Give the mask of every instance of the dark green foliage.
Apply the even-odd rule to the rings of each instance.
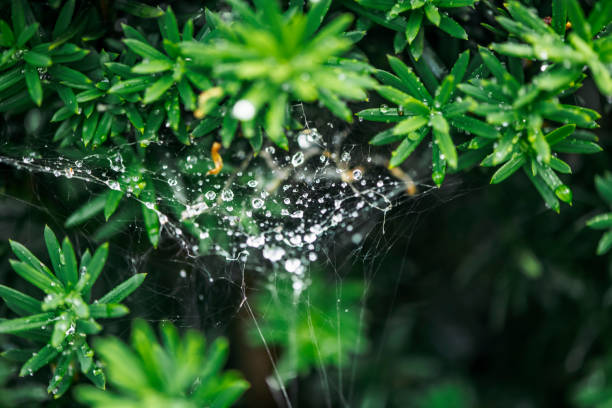
[[[594,216],[587,221],[586,224],[589,228],[607,230],[602,236],[597,247],[597,254],[602,255],[608,252],[612,246],[612,211]],[[600,196],[608,206],[612,206],[612,174],[607,173],[603,176],[595,176],[595,186]]]
[[[114,391],[102,391],[90,386],[81,386],[76,389],[76,398],[86,406],[102,408],[114,406],[139,408],[144,407],[159,408],[170,407],[201,408],[208,407],[223,408],[231,406],[244,392],[249,386],[236,371],[222,371],[227,358],[228,344],[224,338],[216,339],[207,349],[204,337],[196,331],[187,331],[181,339],[175,326],[168,322],[160,324],[161,344],[157,339],[153,329],[145,322],[136,318],[133,325],[131,337],[131,347],[114,337],[95,340],[94,347],[105,365],[110,383],[114,386]]]
[[[11,249],[19,261],[11,260],[11,265],[15,272],[46,295],[42,301],[6,286],[0,284],[0,295],[10,309],[22,317],[0,321],[0,333],[10,333],[43,344],[42,349],[20,353],[27,358],[20,371],[20,376],[30,375],[46,365],[53,364],[53,374],[48,387],[48,392],[59,398],[70,386],[74,378],[76,367],[98,387],[104,389],[105,377],[87,342],[87,336],[100,332],[102,328],[96,319],[121,317],[130,312],[121,302],[142,284],[146,274],[135,275],[117,286],[99,299],[91,302],[91,289],[100,275],[108,254],[108,244],[101,245],[92,255],[86,250],[78,264],[71,242],[66,237],[61,245],[52,230],[46,227],[44,234],[53,272],[25,247],[17,242],[10,241]],[[11,355],[17,350],[10,350]]]
[[[0,400],[0,408],[10,408],[20,406],[36,407],[38,402],[44,401],[47,397],[45,390],[41,386],[29,384],[19,386],[9,385],[9,382],[16,373],[12,366],[6,361],[0,358],[0,394],[2,397]]]
[[[463,27],[446,13],[445,9],[472,6],[477,0],[363,0],[354,0],[361,7],[351,4],[353,0],[345,0],[345,4],[362,16],[376,23],[398,31],[395,41],[395,49],[399,54],[408,43],[412,57],[418,60],[423,53],[425,38],[423,26],[428,22],[453,37],[466,40],[468,36]],[[398,36],[404,36],[406,39],[398,39]]]
[[[349,363],[354,355],[364,352],[367,348],[367,340],[364,335],[366,324],[363,320],[361,306],[359,302],[363,289],[362,285],[355,281],[343,281],[341,293],[336,294],[335,287],[327,285],[320,272],[311,271],[308,287],[304,289],[301,279],[285,279],[281,282],[277,281],[267,287],[255,300],[255,307],[261,315],[261,321],[257,327],[252,327],[250,335],[254,343],[259,344],[262,340],[261,335],[269,345],[281,346],[287,351],[277,363],[278,374],[282,382],[288,382],[299,376],[305,376],[321,365],[341,369]],[[277,378],[270,378],[276,382]]]

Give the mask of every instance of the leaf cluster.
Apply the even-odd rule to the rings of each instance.
[[[88,336],[98,333],[103,329],[96,319],[114,318],[126,315],[129,311],[121,302],[142,284],[146,274],[137,274],[123,282],[95,301],[91,301],[91,289],[100,275],[108,255],[108,244],[101,245],[92,256],[87,250],[78,263],[72,245],[67,237],[60,244],[52,230],[46,226],[44,235],[53,271],[44,264],[24,246],[17,242],[10,241],[11,249],[18,260],[10,260],[11,266],[15,272],[45,294],[44,299],[40,300],[4,285],[0,285],[0,296],[9,308],[21,317],[12,319],[1,319],[0,324],[0,333],[10,333],[45,345],[37,350],[9,350],[8,354],[21,356],[26,360],[20,371],[20,376],[30,375],[49,364],[54,364],[53,374],[48,387],[48,392],[59,398],[70,386],[74,378],[76,367],[98,387],[105,388],[105,377],[97,362],[93,359],[94,354],[87,341]]]
[[[224,338],[219,338],[207,347],[204,337],[197,331],[187,331],[181,338],[175,326],[168,322],[163,322],[160,326],[161,344],[150,326],[142,320],[136,319],[133,324],[131,336],[131,345],[127,345],[115,337],[97,339],[94,344],[94,348],[101,358],[108,373],[109,382],[113,385],[115,391],[103,391],[90,386],[81,386],[76,389],[76,397],[81,402],[95,408],[115,406],[139,408],[144,406],[154,408],[176,407],[195,408],[211,407],[220,408],[230,407],[250,386],[236,371],[221,371],[227,359],[228,343]]]

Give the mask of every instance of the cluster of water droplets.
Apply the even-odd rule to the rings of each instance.
[[[295,290],[299,292],[306,286],[304,275],[309,264],[320,258],[320,250],[331,243],[345,242],[358,245],[373,225],[372,220],[381,220],[392,207],[393,198],[405,192],[405,181],[396,179],[385,167],[386,163],[355,145],[345,145],[335,132],[325,137],[313,127],[291,135],[292,147],[289,152],[269,144],[255,157],[248,151],[235,151],[231,160],[242,161],[243,165],[234,167],[236,171],[212,175],[205,174],[213,165],[206,150],[194,151],[182,159],[182,168],[176,164],[179,160],[168,151],[158,170],[147,175],[158,183],[165,183],[169,192],[157,191],[157,202],[144,202],[139,198],[140,176],[127,170],[125,160],[117,149],[103,156],[94,154],[76,161],[59,156],[54,159],[40,157],[35,154],[20,158],[0,157],[0,161],[27,170],[49,173],[59,177],[74,178],[104,186],[107,190],[123,190],[128,198],[140,201],[158,214],[162,236],[176,240],[190,257],[197,257],[218,254],[229,260],[270,264],[293,277]],[[108,164],[95,166],[103,159]],[[207,169],[193,172],[203,166]]]

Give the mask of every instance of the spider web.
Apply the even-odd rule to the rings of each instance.
[[[368,145],[352,143],[349,136],[354,129],[323,120],[309,122],[302,104],[293,107],[303,116],[304,128],[289,135],[291,149],[286,152],[270,144],[254,157],[245,143],[224,156],[229,171],[214,176],[195,170],[187,177],[185,171],[211,165],[208,151],[197,142],[181,152],[181,165],[177,165],[177,157],[167,150],[161,155],[158,171],[147,170],[146,175],[168,189],[157,191],[157,202],[148,204],[128,190],[126,199],[144,203],[159,216],[162,240],[159,249],[174,255],[167,261],[175,267],[176,280],[171,288],[159,282],[141,290],[149,290],[147,305],[142,307],[148,320],[170,318],[188,325],[198,319],[184,311],[172,317],[156,308],[154,298],[161,295],[182,303],[181,279],[197,298],[191,299],[198,316],[219,307],[212,298],[239,297],[238,305],[226,306],[230,312],[211,312],[216,326],[223,326],[223,321],[240,315],[246,317],[270,361],[272,372],[267,382],[280,406],[291,406],[294,399],[277,364],[279,357],[261,326],[267,326],[266,318],[251,300],[251,294],[262,296],[266,287],[287,286],[291,294],[293,308],[304,307],[308,316],[309,329],[318,357],[314,364],[328,406],[338,399],[344,406],[351,403],[357,358],[340,350],[344,346],[340,327],[342,313],[346,312],[343,291],[347,273],[355,264],[362,264],[361,297],[354,312],[358,317],[357,332],[362,333],[367,329],[365,300],[378,270],[377,262],[399,237],[386,234],[386,223],[404,222],[416,212],[419,199],[436,188],[419,176],[429,159],[416,157],[409,165],[416,171],[388,170],[389,151],[373,151]],[[105,154],[95,152],[77,159],[49,145],[28,146],[28,154],[4,149],[0,156],[1,163],[30,174],[54,178],[75,185],[94,197],[119,188],[118,180],[128,174],[119,147],[111,147]],[[131,273],[141,272],[153,250],[134,242],[134,232],[143,236],[144,226],[131,214],[128,218],[129,228],[119,233],[126,245],[111,251],[122,253]],[[336,362],[345,368],[334,370],[322,355],[311,313],[321,313],[337,330],[338,358],[350,358],[349,362]],[[309,289],[315,279],[331,284],[336,302],[332,314],[312,302]],[[219,280],[228,283],[220,292],[213,288]],[[166,143],[160,142],[151,149],[165,149]],[[280,328],[289,337],[291,328]],[[57,193],[59,201],[67,198]]]

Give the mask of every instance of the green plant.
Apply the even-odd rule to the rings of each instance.
[[[445,9],[472,6],[477,0],[343,0],[344,4],[362,16],[376,23],[394,30],[398,31],[394,41],[396,52],[400,53],[408,43],[412,57],[418,60],[422,55],[424,48],[425,36],[423,27],[427,21],[453,37],[466,40],[468,36],[464,28],[440,8]]]
[[[222,408],[231,406],[244,392],[250,386],[238,373],[231,371],[221,372],[227,358],[228,346],[227,341],[222,338],[217,339],[206,350],[204,337],[196,331],[187,331],[181,339],[175,326],[168,322],[160,324],[161,344],[157,340],[154,332],[146,322],[136,319],[133,324],[130,347],[115,337],[97,339],[94,344],[95,349],[100,356],[107,370],[109,382],[115,387],[115,391],[102,391],[90,386],[79,386],[74,393],[80,402],[92,407],[104,407],[115,406],[139,408],[144,406],[153,408],[172,407],[197,408],[209,407]]]
[[[78,264],[72,244],[66,236],[61,246],[52,230],[46,226],[44,234],[45,240],[53,268],[53,272],[25,247],[18,242],[10,241],[11,249],[19,261],[11,260],[10,265],[16,273],[46,295],[42,301],[4,285],[0,285],[0,295],[10,309],[22,317],[0,320],[0,333],[10,333],[45,345],[41,349],[32,351],[24,350],[19,353],[27,359],[20,370],[19,376],[30,375],[49,364],[54,363],[53,373],[47,391],[58,398],[71,386],[77,364],[82,372],[98,387],[105,388],[105,377],[94,358],[87,341],[88,335],[97,334],[102,328],[96,319],[125,316],[129,311],[121,302],[142,284],[146,274],[134,275],[95,301],[91,301],[91,288],[99,277],[107,258],[108,244],[101,245],[92,255],[86,250]],[[19,352],[12,349],[12,355]]]
[[[429,76],[426,87],[412,70],[396,57],[389,56],[389,62],[396,75],[380,70],[375,75],[384,84],[377,87],[378,93],[386,99],[395,104],[397,108],[382,107],[363,110],[356,114],[361,118],[372,121],[391,122],[398,122],[394,127],[379,133],[369,142],[374,145],[382,145],[402,141],[393,153],[388,166],[395,167],[402,163],[419,145],[429,133],[433,133],[432,155],[432,178],[439,187],[444,180],[447,162],[452,169],[457,169],[458,158],[456,149],[450,134],[451,126],[461,129],[467,129],[477,134],[483,133],[490,137],[495,137],[497,131],[484,123],[463,114],[474,104],[471,100],[453,99],[457,85],[466,74],[469,60],[469,50],[460,55],[450,72],[439,84],[434,76]]]
[[[583,131],[574,132],[576,127],[593,128],[598,126],[595,121],[601,117],[596,111],[578,106],[560,103],[559,99],[575,91],[581,84],[582,74],[576,70],[568,70],[561,67],[550,68],[533,77],[529,83],[524,83],[521,76],[512,75],[488,49],[480,48],[480,54],[485,66],[494,76],[489,79],[472,78],[467,84],[459,84],[459,89],[479,102],[470,111],[477,115],[485,117],[489,126],[495,126],[495,132],[474,136],[466,148],[488,153],[479,165],[488,167],[501,166],[490,179],[493,184],[503,181],[519,169],[523,169],[548,206],[558,212],[560,208],[558,199],[571,204],[572,200],[571,190],[559,178],[556,173],[570,174],[571,167],[552,152],[589,154],[601,151],[601,147],[596,144],[597,138],[594,134]],[[545,134],[543,128],[552,126],[551,122],[566,124]],[[516,61],[510,61],[510,67],[516,67]],[[476,134],[472,127],[463,128]]]
[[[567,71],[576,70],[580,71],[585,66],[589,67],[594,80],[601,92],[609,96],[612,95],[612,38],[608,35],[599,36],[609,23],[612,16],[612,3],[605,1],[596,1],[587,19],[577,0],[553,0],[552,5],[553,14],[550,26],[540,19],[534,10],[526,7],[516,1],[509,2],[506,7],[512,19],[505,16],[498,16],[497,20],[510,34],[526,43],[522,44],[511,41],[503,43],[492,44],[492,48],[500,53],[517,57],[551,62],[559,64]],[[565,39],[567,15],[571,23],[571,31]]]
[[[205,115],[228,94],[227,111],[224,115],[221,136],[224,146],[229,147],[234,137],[238,124],[241,123],[243,133],[257,151],[261,148],[262,127],[273,142],[284,149],[288,149],[288,142],[284,131],[288,118],[287,112],[288,104],[295,101],[314,102],[318,100],[336,116],[349,122],[353,119],[351,112],[343,100],[367,100],[366,90],[374,85],[368,74],[372,69],[366,62],[341,57],[352,47],[352,40],[343,32],[351,23],[351,17],[347,15],[338,16],[331,24],[320,26],[331,4],[331,0],[312,1],[308,13],[303,14],[298,1],[283,14],[277,1],[255,1],[256,9],[252,9],[243,0],[230,0],[238,18],[230,24],[212,12],[208,14],[215,27],[214,39],[208,43],[194,42],[184,42],[179,46],[183,55],[190,58],[195,65],[210,68],[219,85],[213,94],[210,90],[200,98],[199,115]]]

